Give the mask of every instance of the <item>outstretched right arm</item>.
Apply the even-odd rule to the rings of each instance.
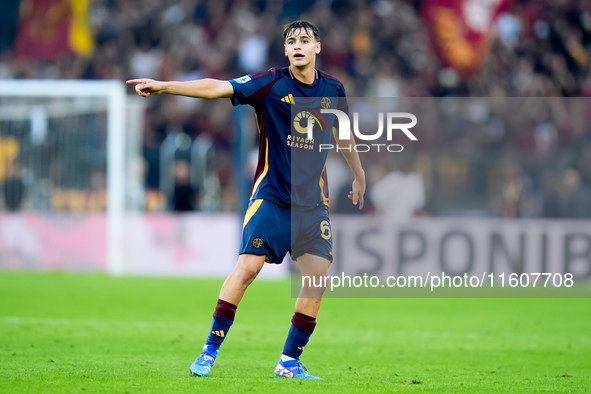
[[[208,99],[225,98],[233,97],[234,91],[232,84],[227,81],[206,78],[204,79],[183,82],[171,81],[158,81],[150,79],[134,79],[126,81],[127,84],[136,84],[135,89],[138,94],[143,97],[164,93],[191,97]]]

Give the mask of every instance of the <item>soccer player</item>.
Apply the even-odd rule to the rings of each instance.
[[[312,108],[337,109],[347,112],[348,106],[343,86],[338,80],[315,69],[315,59],[321,48],[318,28],[306,21],[295,21],[285,26],[283,33],[285,53],[291,66],[252,74],[229,81],[206,79],[183,82],[164,82],[147,79],[134,79],[126,82],[135,85],[136,92],[143,97],[163,93],[208,99],[230,98],[233,105],[248,104],[255,108],[260,135],[259,158],[250,202],[244,221],[242,238],[237,265],[222,286],[208,337],[202,352],[189,369],[193,375],[208,376],[224,339],[233,323],[237,308],[247,288],[257,276],[265,262],[280,264],[288,251],[298,264],[301,275],[314,278],[327,275],[332,259],[332,242],[327,202],[328,193],[325,170],[327,150],[319,150],[319,143],[330,143],[331,129],[344,156],[355,177],[349,197],[362,210],[364,202],[365,176],[358,155],[352,147],[353,140],[338,140],[333,115],[320,113]],[[321,287],[303,286],[300,292],[282,353],[274,372],[277,377],[320,379],[308,373],[299,358],[316,326],[316,320],[325,288]],[[307,138],[307,126],[301,123],[302,118],[315,118],[313,139]],[[297,114],[292,116],[292,106]]]

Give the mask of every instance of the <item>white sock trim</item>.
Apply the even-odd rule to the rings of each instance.
[[[280,360],[284,362],[289,361],[296,360],[295,358],[288,356],[284,354],[282,354],[280,358]]]

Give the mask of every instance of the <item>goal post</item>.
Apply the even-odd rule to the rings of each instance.
[[[51,100],[63,98],[100,98],[105,107],[107,122],[106,164],[107,200],[106,208],[107,224],[107,257],[106,266],[109,273],[115,275],[119,275],[125,272],[124,251],[124,224],[126,189],[126,137],[126,108],[131,105],[135,107],[136,111],[145,109],[137,100],[126,98],[125,85],[122,81],[113,80],[103,81],[77,80],[0,80],[0,96],[9,106],[11,98],[30,98],[35,100],[43,99],[45,105],[49,105]],[[135,116],[135,133],[141,132],[141,125],[136,124],[143,121],[143,116]],[[6,117],[18,116],[4,106]],[[22,116],[30,116],[33,120],[33,114],[26,113]],[[33,105],[25,111],[32,112]]]
[[[184,133],[169,137],[174,149],[185,147],[182,158],[191,162],[189,181],[204,191],[201,203],[211,209],[179,214],[163,210],[150,197],[156,195],[159,203],[172,197],[164,193],[163,184],[170,185],[174,178],[176,151],[165,152],[167,161],[162,161],[164,147],[158,147],[159,156],[155,156],[155,149],[141,150],[146,108],[150,102],[134,94],[127,95],[124,83],[120,81],[22,80],[0,80],[0,268],[106,272],[112,275],[157,275],[226,277],[234,267],[242,222],[235,212],[216,212],[219,182],[217,175],[215,145],[205,132],[193,139]],[[262,271],[261,277],[286,278],[287,264]],[[158,180],[160,191],[147,189],[155,186],[151,176],[158,174],[158,168],[162,171]]]

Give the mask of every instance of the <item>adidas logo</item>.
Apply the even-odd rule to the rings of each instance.
[[[303,351],[305,347],[298,347],[299,350]]]
[[[211,333],[220,337],[224,338],[225,334],[224,336],[224,331],[222,330],[218,330],[220,331],[212,331]]]
[[[292,95],[293,94],[290,94],[281,99],[282,102],[290,103],[291,104],[295,104],[294,99]]]

